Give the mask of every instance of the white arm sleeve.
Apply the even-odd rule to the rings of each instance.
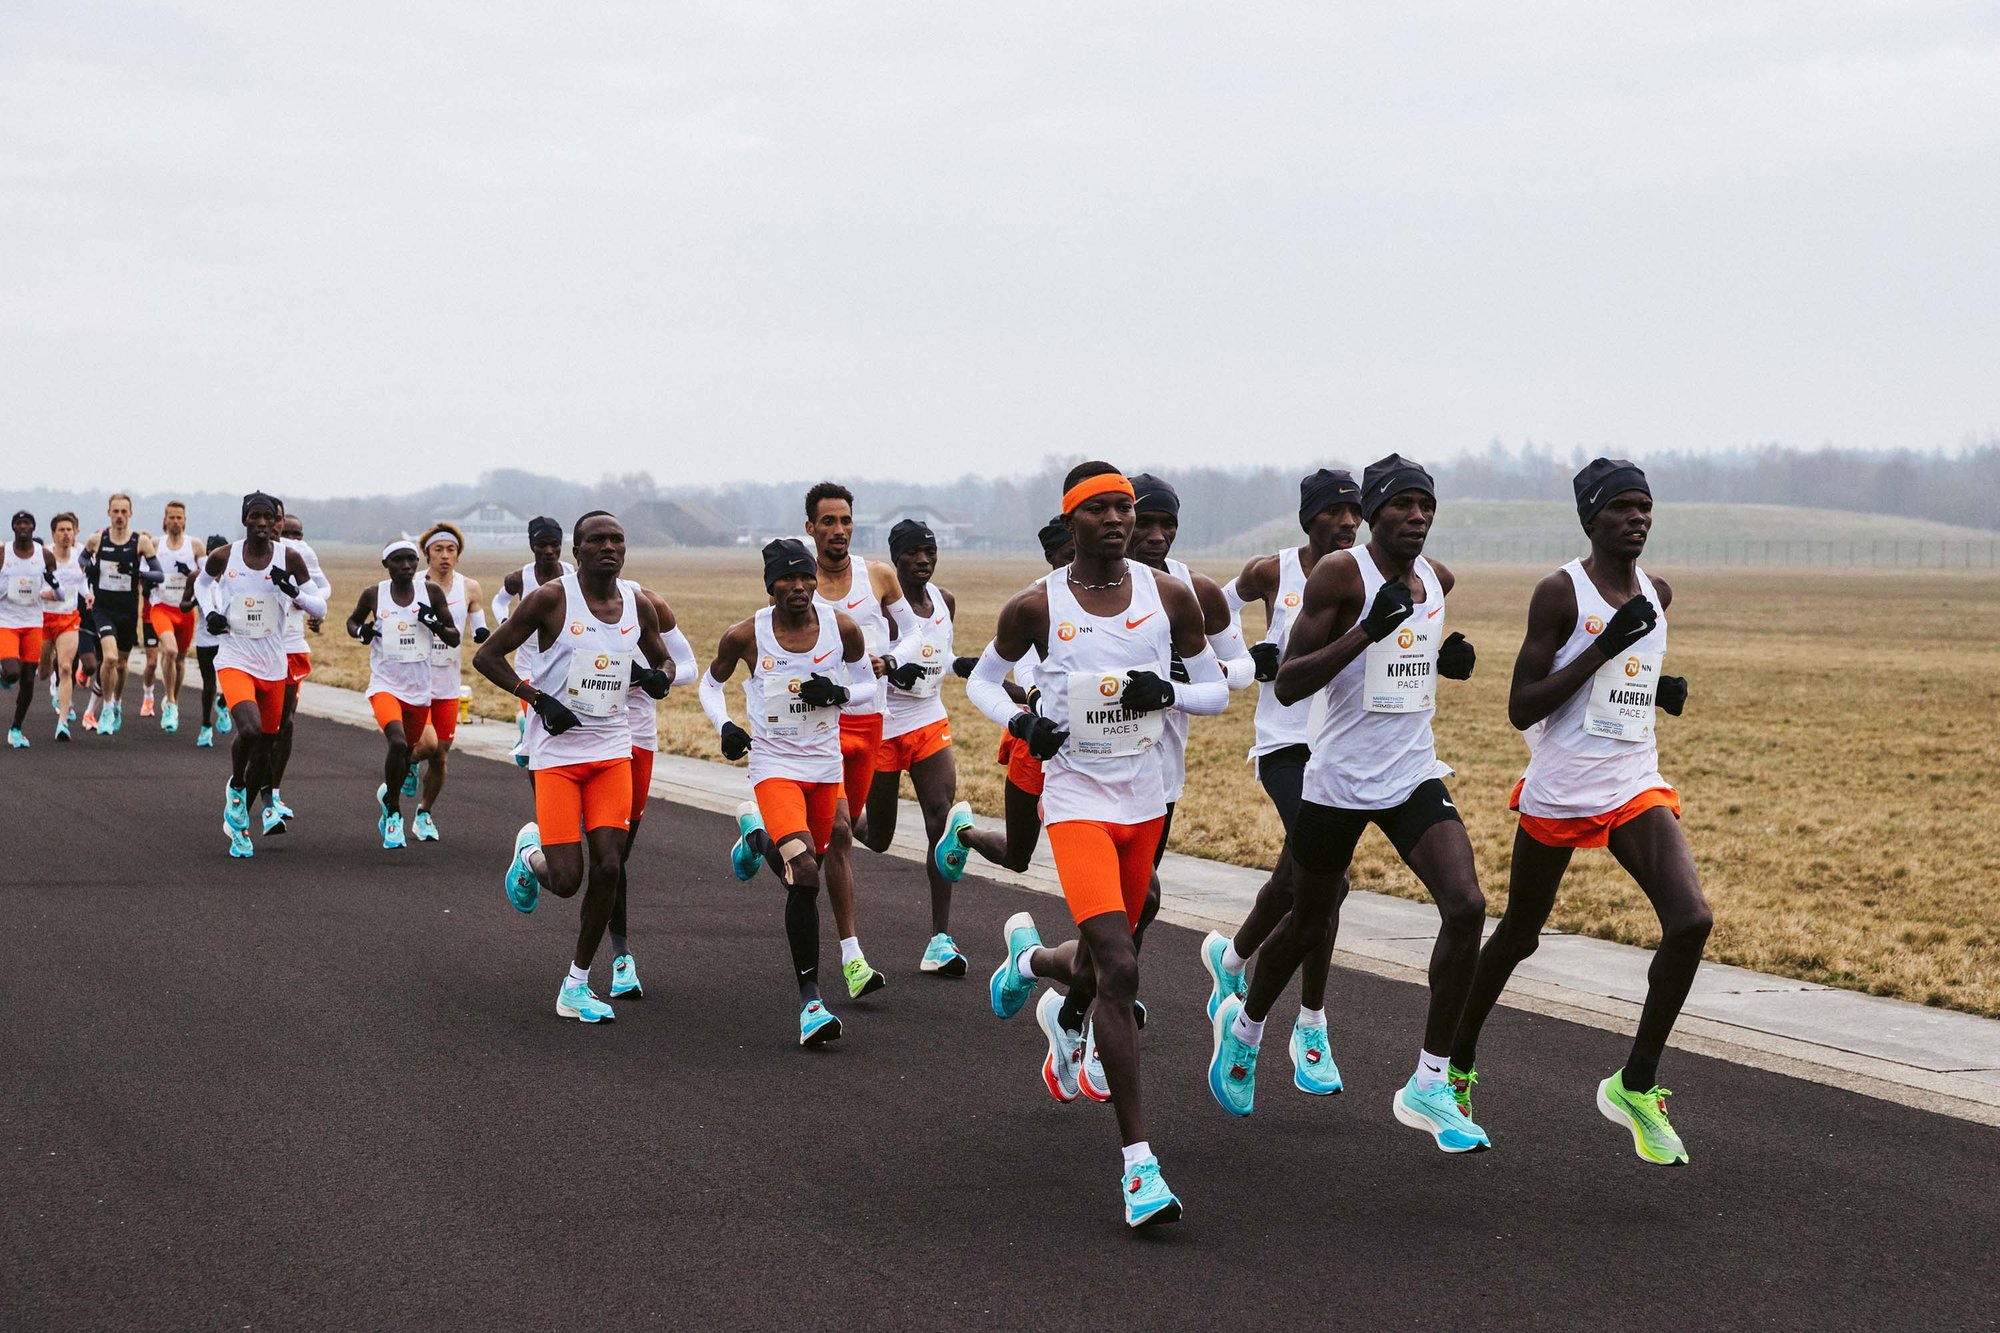
[[[1234,620],[1238,619],[1243,608],[1249,604],[1238,592],[1237,580],[1233,578],[1221,587],[1230,616]]]
[[[468,627],[475,632],[489,628],[484,608],[475,604],[470,609],[468,619]]]
[[[209,574],[205,559],[198,568],[195,585],[197,603],[205,614],[217,610],[214,594],[220,586],[220,581]]]
[[[1024,709],[1009,697],[1003,685],[1012,664],[1000,656],[994,643],[989,641],[967,681],[967,697],[988,718],[1004,728]]]
[[[1175,708],[1192,715],[1218,715],[1226,708],[1230,691],[1213,649],[1205,648],[1197,657],[1183,659],[1189,678],[1189,683],[1175,685]]]
[[[491,599],[492,606],[497,620],[503,622],[508,618],[509,612],[514,599],[508,592],[503,582]]]
[[[857,702],[877,691],[879,678],[875,675],[871,655],[865,651],[858,660],[848,663],[845,684],[850,696],[850,701]]]
[[[1255,664],[1244,642],[1239,624],[1232,620],[1229,630],[1209,636],[1209,645],[1218,660],[1229,690],[1233,691],[1245,688],[1255,681]]]
[[[893,658],[899,663],[905,662],[921,650],[922,636],[918,628],[919,620],[905,598],[899,597],[895,602],[885,607],[900,630],[900,637],[884,651],[883,656]]]
[[[725,724],[731,721],[728,711],[723,682],[716,680],[711,671],[702,671],[700,675],[698,694],[700,706],[719,734]]]
[[[684,632],[677,626],[662,636],[674,669],[674,680],[682,683],[699,670],[699,665],[691,645]]]

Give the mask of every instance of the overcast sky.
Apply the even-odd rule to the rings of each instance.
[[[1953,448],[2000,425],[2000,6],[1984,2],[1386,5],[589,3],[10,3],[0,13],[0,483],[18,487],[82,476],[139,487],[262,484],[309,495],[410,488],[504,464],[583,478],[644,467],[665,483],[824,473],[945,477],[1078,450],[1178,464],[1453,453],[1497,437],[1636,453],[1765,442]]]

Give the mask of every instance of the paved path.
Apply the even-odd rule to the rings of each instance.
[[[1423,998],[1418,987],[1344,969],[1337,978],[1336,1049],[1352,1091],[1326,1102],[1293,1093],[1277,1043],[1254,1118],[1228,1121],[1202,1086],[1207,1043],[1193,933],[1165,925],[1150,939],[1145,1047],[1154,1141],[1190,1212],[1183,1225],[1135,1238],[1117,1220],[1115,1134],[1108,1107],[1054,1104],[1040,1087],[1036,1030],[990,1017],[981,985],[917,975],[926,919],[917,867],[863,854],[864,937],[890,988],[842,1012],[849,1036],[821,1054],[796,1049],[777,891],[727,876],[725,817],[656,804],[640,841],[633,937],[650,995],[595,1031],[555,1019],[552,1001],[575,921],[560,901],[525,919],[502,904],[498,874],[528,798],[518,771],[464,756],[439,812],[446,842],[390,855],[375,847],[370,809],[380,745],[364,731],[308,720],[285,789],[302,822],[249,863],[230,862],[218,823],[224,759],[135,719],[120,738],[0,753],[10,808],[0,823],[0,1150],[0,1323],[11,1328],[510,1327],[841,1328],[1093,1326],[1214,1329],[1219,1321],[1473,1327],[1993,1327],[1990,1238],[2000,1230],[2000,1141],[1988,1128],[1693,1054],[1670,1052],[1666,1074],[1696,1165],[1649,1169],[1592,1107],[1591,1087],[1624,1053],[1617,1035],[1531,1013],[1500,1010],[1482,1047],[1481,1115],[1499,1147],[1474,1158],[1446,1158],[1389,1117],[1388,1098],[1411,1064]],[[1060,938],[1060,905],[1021,888],[968,879],[956,930],[981,976],[997,960],[999,923],[1025,906]]]

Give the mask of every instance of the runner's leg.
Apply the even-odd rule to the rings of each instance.
[[[1472,987],[1450,1048],[1451,1064],[1464,1071],[1474,1070],[1478,1036],[1516,967],[1534,953],[1572,855],[1572,848],[1546,846],[1518,826],[1510,861],[1507,907],[1493,933],[1481,948]]]
[[[1486,903],[1478,885],[1474,854],[1463,823],[1453,819],[1439,821],[1427,828],[1404,859],[1434,898],[1442,923],[1429,966],[1430,998],[1424,1033],[1424,1051],[1442,1055],[1448,1051],[1471,987],[1478,960]]]
[[[1626,1087],[1636,1092],[1656,1084],[1658,1061],[1691,987],[1712,925],[1712,914],[1701,890],[1692,855],[1677,818],[1665,808],[1655,806],[1611,831],[1609,849],[1645,892],[1659,917],[1663,936],[1648,971],[1648,994],[1623,1078]]]
[[[1041,834],[1040,797],[1006,781],[1004,788],[1005,831],[966,829],[959,835],[962,842],[993,863],[1016,872],[1026,871]]]
[[[934,849],[944,832],[949,813],[957,794],[954,749],[948,745],[936,753],[914,763],[909,772],[924,819],[927,847]],[[930,890],[932,933],[949,935],[953,885],[937,867],[935,856],[926,855],[924,862]],[[873,821],[873,799],[871,795],[871,826]],[[881,790],[879,773],[876,791]]]

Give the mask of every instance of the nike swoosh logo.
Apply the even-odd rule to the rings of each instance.
[[[620,630],[621,635],[628,635],[634,633],[636,629],[636,626],[632,627],[627,627]]]
[[[1153,612],[1141,617],[1136,620],[1128,619],[1125,622],[1125,627],[1129,630],[1136,629],[1158,612]]]
[[[1599,488],[1586,498],[1586,503],[1594,503],[1602,491],[1602,487]]]
[[[853,610],[862,604],[866,599],[864,595],[864,597],[845,603],[846,609]]]
[[[813,657],[812,660],[815,665],[825,660],[825,658],[831,655],[834,650],[828,650],[827,652]]]
[[[1428,613],[1426,619],[1433,619],[1440,614],[1443,608],[1441,606]]]
[[[1439,803],[1446,808],[1456,809],[1457,808],[1453,802],[1448,799],[1444,799]]]

